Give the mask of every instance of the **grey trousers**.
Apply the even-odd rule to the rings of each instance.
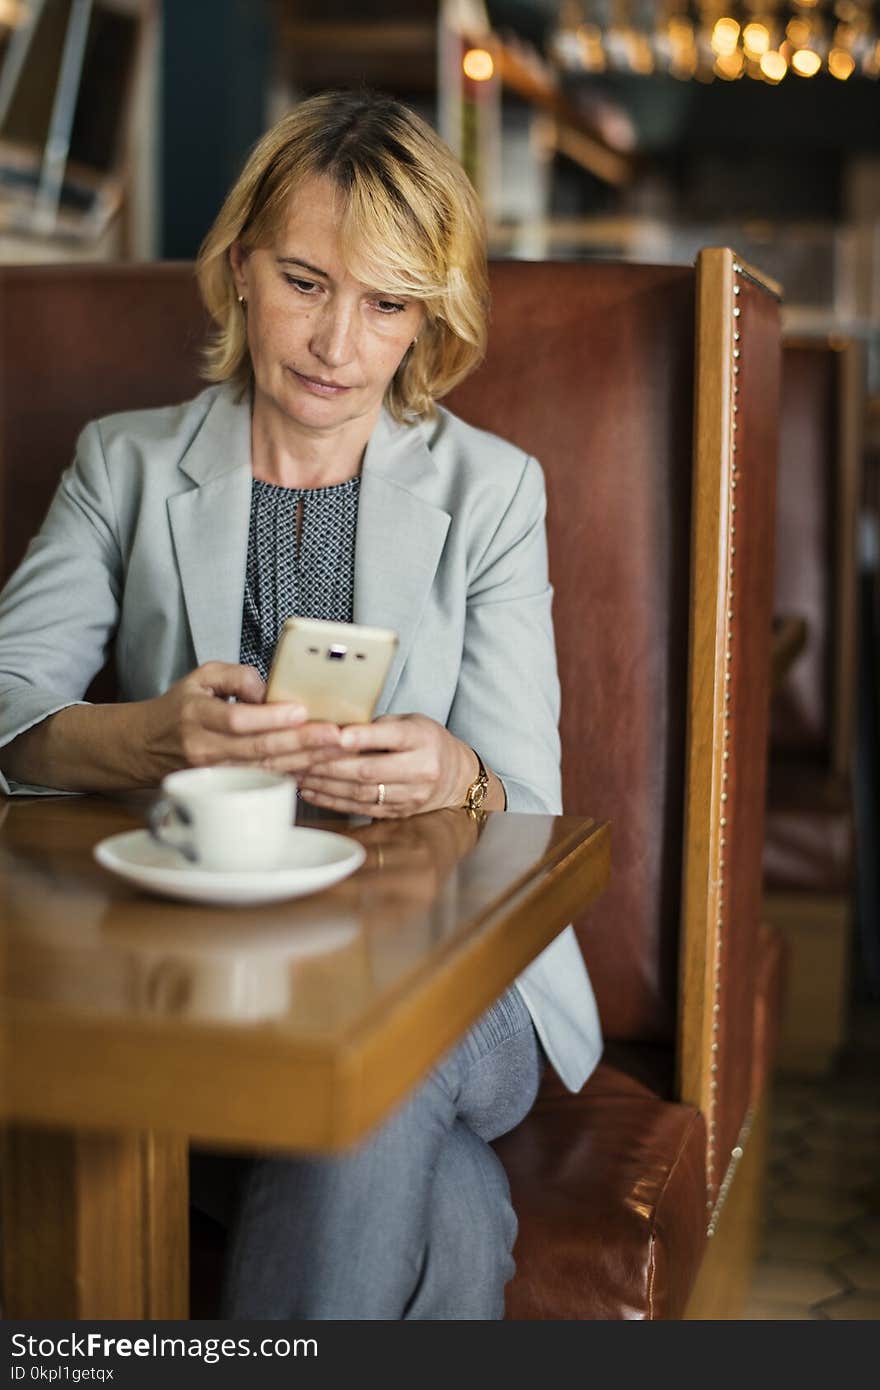
[[[221,1317],[233,1319],[496,1319],[504,1317],[504,1286],[514,1272],[512,1253],[517,1227],[504,1170],[488,1143],[521,1122],[535,1100],[545,1060],[526,1007],[515,990],[508,991],[476,1024],[390,1119],[355,1147],[331,1157],[261,1157],[246,1161],[238,1191]]]

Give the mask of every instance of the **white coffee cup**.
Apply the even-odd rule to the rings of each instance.
[[[186,860],[200,868],[228,872],[268,870],[279,866],[295,816],[295,782],[291,777],[255,768],[239,767],[215,767],[177,771],[164,778],[161,785],[163,796],[149,812],[150,832],[159,842],[177,850]]]

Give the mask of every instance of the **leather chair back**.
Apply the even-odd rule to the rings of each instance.
[[[803,616],[807,622],[807,645],[775,694],[772,707],[771,744],[773,755],[789,759],[807,760],[841,774],[847,772],[851,750],[855,680],[856,532],[861,466],[860,434],[863,405],[863,361],[859,346],[850,340],[836,338],[786,341],[783,351],[776,555],[775,611]]]
[[[725,250],[702,252],[697,269],[605,264],[503,264],[492,267],[493,321],[485,365],[450,396],[450,406],[476,425],[495,430],[541,459],[547,477],[549,544],[563,700],[563,763],[566,810],[598,814],[612,823],[613,866],[611,887],[577,926],[607,1038],[675,1043],[678,1098],[696,1104],[706,1117],[709,1225],[720,1207],[750,1115],[768,713],[779,342],[779,296]]]
[[[0,266],[0,584],[11,574],[40,524],[63,469],[70,463],[77,434],[89,420],[115,411],[166,404],[192,396],[199,388],[199,354],[206,326],[190,264],[162,263],[145,265]]]
[[[579,263],[551,264],[505,263],[492,269],[493,312],[488,355],[484,366],[451,395],[448,405],[472,423],[499,433],[539,458],[547,478],[550,559],[562,692],[564,809],[612,821],[613,881],[601,900],[577,927],[597,995],[606,1037],[640,1041],[673,1040],[676,1020],[684,794],[694,383],[695,276],[691,268]]]

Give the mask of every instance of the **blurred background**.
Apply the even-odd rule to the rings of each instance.
[[[789,1006],[781,1056],[794,1080],[775,1109],[767,1236],[749,1317],[880,1316],[880,1125],[875,1078],[880,1052],[880,881],[878,877],[880,552],[880,6],[875,0],[294,0],[0,0],[0,264],[192,259],[252,143],[297,101],[321,89],[367,85],[396,94],[435,125],[462,160],[484,201],[495,258],[624,260],[690,264],[704,245],[728,245],[783,287],[785,339],[777,543],[777,610],[800,620],[808,652],[775,715],[768,823],[785,860],[765,858],[766,915],[777,916],[789,942]],[[773,801],[773,758],[788,775],[794,751],[806,761],[816,798]],[[818,850],[835,835],[844,847],[834,883],[817,879]],[[827,1152],[810,1149],[824,1124],[834,1142]],[[798,940],[806,903],[812,913],[809,940]],[[839,749],[830,767],[821,748]]]
[[[266,127],[300,97],[329,86],[369,85],[400,95],[434,123],[465,162],[485,201],[496,256],[691,261],[700,244],[728,242],[784,285],[788,329],[857,335],[867,344],[871,386],[880,385],[877,339],[880,296],[880,5],[863,0],[526,0],[262,0],[0,0],[0,260],[190,258],[249,147]]]

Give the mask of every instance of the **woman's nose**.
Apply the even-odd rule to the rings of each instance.
[[[356,318],[352,310],[346,305],[328,303],[322,310],[315,325],[310,346],[312,353],[328,366],[341,366],[352,360],[355,354],[356,338]]]

